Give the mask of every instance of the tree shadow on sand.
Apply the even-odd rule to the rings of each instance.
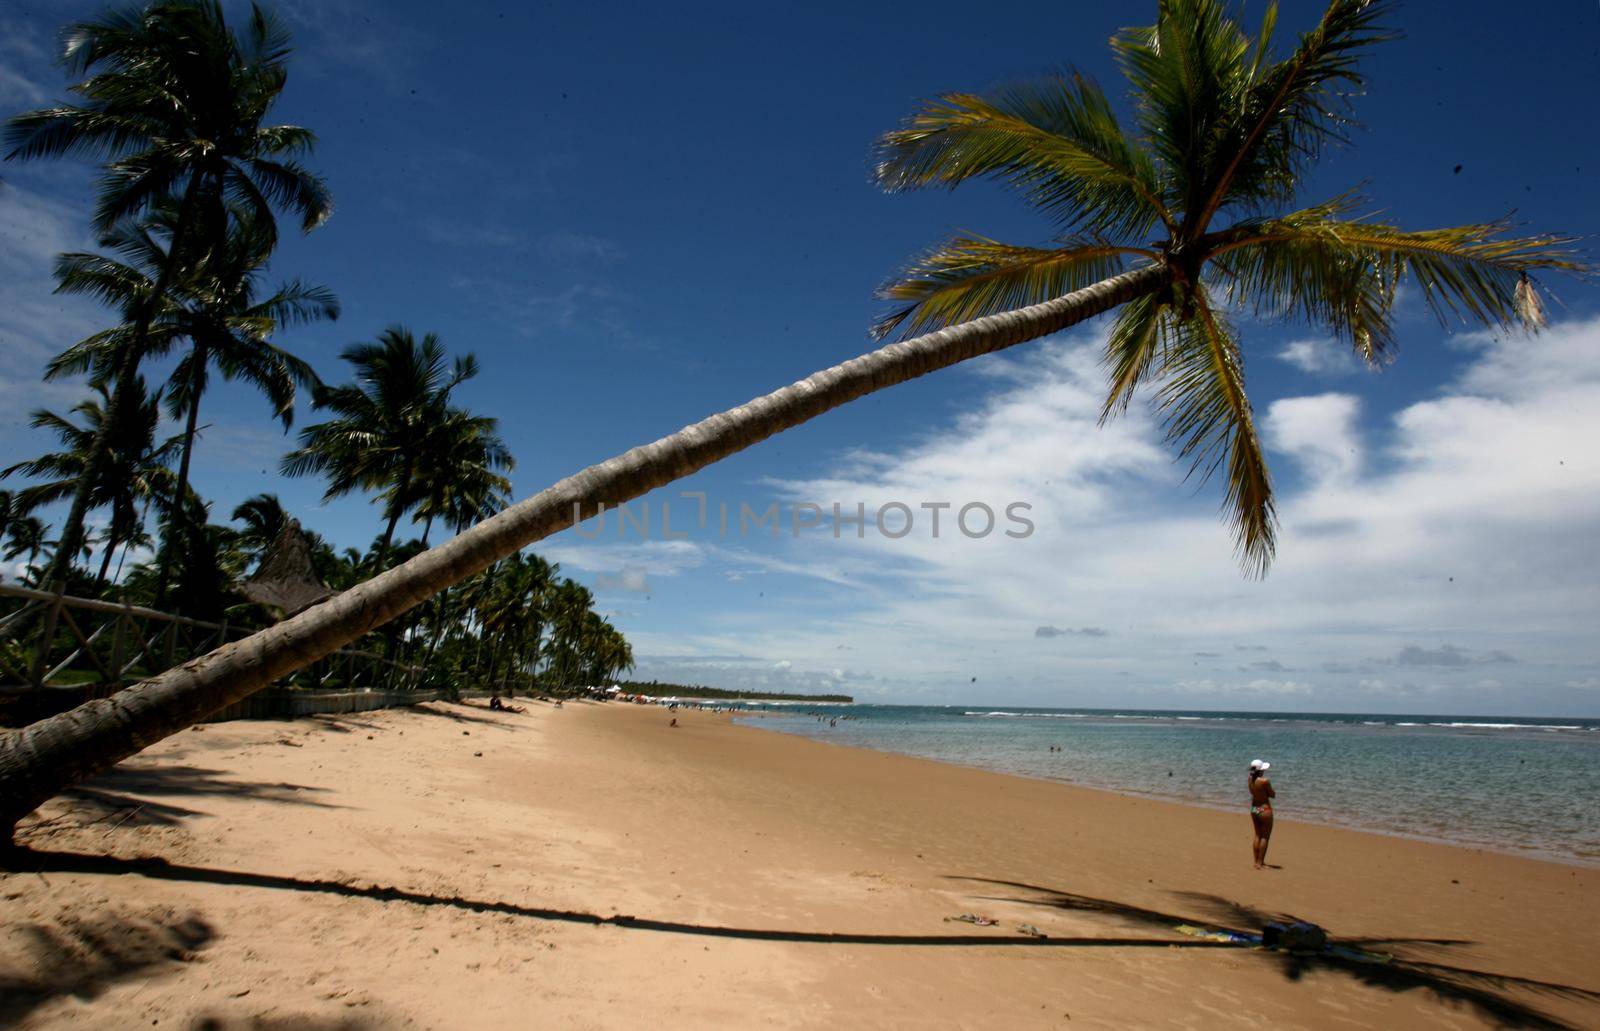
[[[330,809],[343,807],[318,800],[313,796],[327,789],[284,782],[277,783],[230,780],[221,771],[191,766],[162,766],[157,768],[137,767],[118,767],[62,794],[69,812],[35,824],[35,828],[75,820],[80,826],[109,821],[118,826],[171,826],[203,813],[164,799],[236,798]]]
[[[407,710],[408,714],[445,718],[457,723],[473,723],[509,729],[515,729],[503,720],[472,714],[477,707],[464,704],[448,708],[440,707],[447,703],[432,703],[413,706]],[[529,701],[526,699],[517,699],[518,703]],[[481,713],[493,710],[481,709]],[[469,710],[463,713],[460,709]]]
[[[168,881],[326,894],[382,902],[403,902],[425,906],[439,906],[488,915],[502,915],[590,926],[610,926],[637,931],[759,941],[829,944],[952,947],[1061,947],[1232,948],[1228,943],[1191,939],[1179,942],[1137,937],[1040,938],[1026,935],[984,934],[893,934],[744,928],[659,920],[622,914],[608,916],[582,911],[526,906],[510,902],[478,900],[433,894],[374,884],[364,887],[352,881],[305,878],[171,863],[158,857],[125,858],[21,847],[3,857],[4,866],[16,871],[132,875]]]
[[[4,865],[14,870],[142,876],[159,880],[314,893],[382,902],[395,902],[590,926],[613,926],[624,930],[743,940],[865,946],[1071,948],[1223,949],[1278,964],[1287,978],[1297,981],[1307,970],[1326,969],[1396,992],[1424,990],[1443,1000],[1470,1006],[1504,1027],[1566,1030],[1572,1026],[1509,994],[1518,992],[1600,1004],[1600,992],[1554,983],[1399,957],[1381,965],[1327,955],[1299,956],[1195,937],[1091,936],[1041,938],[1020,934],[897,934],[743,928],[545,908],[413,891],[395,887],[176,864],[157,858],[128,858],[19,848],[4,857]],[[980,897],[1099,916],[1170,934],[1181,922],[1216,931],[1244,932],[1247,928],[1016,882],[964,877],[954,879],[1011,889],[1012,894]],[[1211,896],[1192,896],[1197,908],[1220,907],[1253,930],[1268,919],[1294,919],[1287,914],[1268,913]],[[1358,948],[1365,944],[1443,948],[1471,943],[1448,939],[1339,938],[1335,944]]]
[[[1557,983],[1490,972],[1398,955],[1386,962],[1368,962],[1327,952],[1305,955],[1233,945],[1247,954],[1277,964],[1286,978],[1298,982],[1308,971],[1331,970],[1366,984],[1401,993],[1421,990],[1449,1002],[1468,1006],[1503,1028],[1566,1029],[1573,1026],[1508,993],[1513,992],[1600,1004],[1600,992]],[[1265,910],[1210,894],[1190,892],[1173,893],[1207,916],[1166,912],[1025,883],[970,877],[951,878],[1013,890],[1013,895],[982,895],[986,900],[1038,905],[1067,912],[1096,916],[1171,933],[1179,923],[1234,934],[1258,933],[1265,924],[1294,922],[1297,916]],[[1329,944],[1359,951],[1376,947],[1435,953],[1474,943],[1460,939],[1330,936]]]
[[[91,1000],[118,982],[136,978],[144,979],[170,971],[193,959],[214,938],[214,931],[195,914],[180,918],[169,915],[134,917],[106,913],[88,920],[63,917],[55,922],[26,924],[11,930],[23,938],[23,957],[19,967],[0,967],[0,1022],[22,1021],[29,1013],[53,1000],[68,996]]]
[[[237,1019],[215,1015],[205,1015],[197,1019],[191,1026],[190,1031],[359,1031],[380,1025],[365,1019],[347,1016],[328,1018],[304,1014],[294,1014],[280,1017],[270,1016],[254,1016]]]

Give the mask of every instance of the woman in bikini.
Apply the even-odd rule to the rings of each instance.
[[[1249,767],[1248,786],[1251,802],[1250,811],[1254,829],[1253,855],[1256,870],[1266,868],[1265,859],[1271,836],[1274,816],[1271,801],[1275,796],[1275,791],[1265,774],[1271,764],[1258,759],[1252,761]]]

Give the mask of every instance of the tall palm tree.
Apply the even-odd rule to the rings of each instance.
[[[160,0],[108,10],[97,19],[69,25],[63,34],[62,65],[81,80],[70,87],[78,101],[22,114],[9,120],[3,132],[8,161],[83,156],[105,162],[95,209],[95,226],[102,231],[175,196],[177,228],[154,288],[131,323],[134,340],[142,339],[154,320],[175,272],[202,252],[221,249],[228,233],[228,201],[247,205],[260,225],[275,229],[274,207],[294,214],[308,232],[331,214],[331,198],[322,180],[298,163],[297,157],[310,151],[316,138],[302,127],[264,123],[287,82],[288,34],[265,10],[255,6],[242,36],[228,26],[219,0]],[[81,540],[92,487],[110,446],[103,438],[96,441],[63,527],[62,544],[44,580],[54,580]],[[121,352],[111,373],[113,410],[138,368],[139,347]]]
[[[374,571],[382,571],[400,517],[423,501],[425,483],[447,459],[443,451],[464,434],[476,433],[483,463],[489,467],[509,468],[509,456],[494,434],[494,419],[473,419],[448,404],[454,388],[479,373],[476,358],[469,353],[449,364],[437,334],[427,333],[419,342],[407,328],[393,325],[380,333],[376,342],[351,345],[340,356],[354,368],[356,379],[352,383],[316,391],[315,408],[335,413],[331,420],[306,427],[300,434],[300,447],[285,456],[280,466],[285,475],[325,474],[329,482],[323,498],[328,501],[358,489],[379,493],[387,523],[375,554]]]
[[[194,264],[181,270],[168,288],[157,322],[138,344],[127,326],[95,335],[65,351],[47,366],[47,378],[111,368],[123,347],[142,345],[140,357],[162,357],[181,345],[188,346],[170,377],[167,405],[171,415],[185,419],[178,473],[168,505],[168,525],[178,538],[178,548],[163,549],[164,556],[182,551],[188,487],[201,403],[214,367],[224,380],[244,380],[264,393],[287,430],[292,423],[298,386],[312,389],[320,383],[309,365],[269,339],[284,328],[339,316],[339,303],[329,289],[296,281],[279,285],[269,297],[258,297],[275,235],[247,208],[234,204],[229,235],[220,248],[206,251]],[[126,311],[153,293],[179,231],[176,208],[164,203],[146,220],[124,220],[107,233],[101,243],[127,260],[86,253],[64,254],[57,261],[58,292],[93,295]],[[159,608],[165,595],[167,569],[158,576],[155,601]]]
[[[1111,335],[1112,410],[1127,402],[1133,385],[1164,373],[1160,394],[1181,454],[1226,461],[1229,504],[1247,570],[1259,571],[1272,549],[1271,495],[1244,397],[1237,344],[1218,307],[1215,275],[1225,276],[1238,301],[1331,324],[1362,353],[1380,357],[1391,338],[1396,282],[1412,275],[1431,304],[1474,322],[1505,325],[1536,316],[1531,270],[1582,268],[1559,236],[1506,239],[1494,223],[1413,233],[1349,216],[1347,200],[1292,208],[1301,174],[1339,130],[1341,97],[1359,91],[1358,55],[1385,37],[1377,18],[1391,6],[1376,0],[1332,0],[1319,24],[1279,58],[1265,29],[1253,42],[1216,0],[1159,0],[1156,25],[1122,34],[1113,42],[1133,90],[1138,126],[1125,131],[1098,89],[1077,77],[982,98],[956,94],[929,105],[881,143],[879,179],[889,189],[956,183],[975,175],[996,177],[1022,191],[1083,239],[1063,245],[1056,260],[1002,261],[985,241],[955,242],[943,251],[1010,270],[989,293],[1011,298],[983,304],[983,278],[931,258],[924,279],[955,278],[972,320],[882,347],[570,476],[453,539],[301,615],[113,697],[0,739],[0,824],[20,817],[52,794],[331,651],[526,545],[872,392],[1054,332],[1125,305]],[[963,316],[940,313],[939,292],[906,286],[913,324],[924,312],[936,325]],[[1114,257],[1136,261],[1126,272],[1093,263]]]
[[[473,671],[491,684],[513,671],[535,672],[542,657],[545,630],[552,621],[558,566],[530,553],[513,555],[497,565],[483,583],[473,602],[481,637],[489,653],[486,669]]]
[[[593,595],[587,588],[570,579],[564,579],[554,587],[549,603],[549,619],[552,631],[550,649],[550,671],[554,684],[559,687],[571,685],[584,671],[584,649],[587,619],[592,613]]]
[[[599,685],[634,667],[632,650],[624,635],[603,617],[592,611],[585,615],[579,643],[579,656],[582,682],[588,685]]]
[[[143,527],[143,510],[172,486],[171,460],[180,440],[175,437],[157,442],[160,415],[160,391],[146,397],[143,378],[134,379],[130,402],[118,407],[115,425],[110,427],[111,452],[92,485],[90,509],[106,507],[111,510],[97,579],[104,583],[116,548],[130,543]],[[0,470],[0,479],[19,473],[42,481],[20,489],[13,504],[20,513],[69,498],[90,462],[91,448],[110,418],[110,395],[103,383],[95,386],[99,399],[86,399],[71,410],[81,421],[43,409],[32,412],[31,427],[53,431],[63,448]]]

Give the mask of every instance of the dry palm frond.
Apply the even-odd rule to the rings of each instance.
[[[1513,304],[1515,311],[1525,327],[1531,331],[1538,331],[1548,325],[1543,304],[1536,289],[1527,273],[1523,271],[1514,290]]]

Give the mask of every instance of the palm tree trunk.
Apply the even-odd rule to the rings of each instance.
[[[40,585],[53,584],[63,579],[81,545],[91,495],[94,486],[103,474],[110,454],[112,428],[118,425],[121,407],[131,390],[142,355],[140,350],[182,257],[182,251],[190,230],[189,225],[203,178],[197,172],[185,188],[167,254],[151,296],[140,307],[130,348],[118,360],[113,388],[101,422],[92,441],[85,469],[76,486],[57,550],[39,580]]]
[[[108,532],[105,548],[99,569],[97,580],[101,583],[106,582],[112,556],[116,550],[117,542],[116,537]]]
[[[196,343],[195,371],[189,386],[191,395],[187,414],[180,466],[169,508],[168,521],[168,546],[162,550],[154,607],[160,610],[165,601],[171,569],[172,556],[176,551],[185,547],[188,537],[188,519],[187,492],[193,447],[197,432],[198,411],[204,386],[205,364],[207,357],[203,344]]]
[[[10,840],[16,821],[56,794],[345,645],[451,585],[531,543],[680,478],[855,399],[969,359],[1064,329],[1162,287],[1168,276],[1160,266],[1144,266],[1051,301],[984,318],[880,348],[584,470],[507,509],[462,534],[296,616],[113,695],[0,736],[0,841]]]
[[[393,504],[386,527],[377,551],[374,566],[374,575],[382,573],[398,521],[406,506],[406,497],[409,492],[412,472],[408,458]]]

